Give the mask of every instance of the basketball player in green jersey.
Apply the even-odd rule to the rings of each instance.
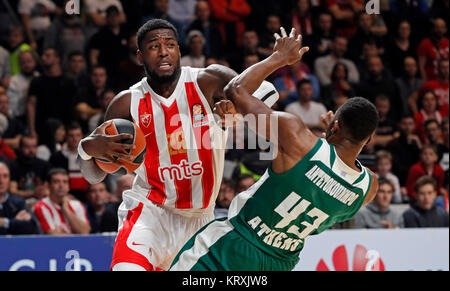
[[[252,96],[247,92],[253,92],[267,76],[277,69],[299,61],[308,48],[301,46],[301,36],[296,37],[294,29],[288,37],[283,27],[280,36],[276,35],[277,39],[273,55],[254,65],[232,80],[224,90],[228,99],[217,104],[216,113],[223,118],[225,114],[230,114],[255,115],[257,121],[254,127],[257,133],[274,142],[278,147],[278,152],[271,165],[264,174],[252,187],[236,196],[230,206],[228,218],[215,220],[198,231],[181,250],[173,262],[170,270],[247,270],[292,270],[299,261],[299,254],[303,247],[308,235],[318,234],[335,224],[352,218],[361,206],[371,201],[376,194],[378,183],[375,175],[359,163],[356,158],[364,146],[371,138],[377,126],[378,116],[373,104],[361,97],[352,98],[338,109],[335,115],[329,114],[328,126],[325,138],[318,138],[307,128],[300,118],[287,113],[274,111]],[[271,117],[278,117],[278,136],[271,135],[270,129],[263,129],[258,116],[264,115],[267,125]]]

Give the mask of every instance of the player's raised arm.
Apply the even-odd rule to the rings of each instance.
[[[289,113],[274,111],[268,107],[262,102],[256,98],[252,98],[249,92],[253,91],[260,86],[263,81],[274,71],[284,66],[300,61],[303,55],[309,49],[306,47],[301,47],[301,36],[295,36],[295,30],[293,29],[289,37],[282,28],[282,37],[277,35],[277,42],[274,49],[274,53],[264,60],[252,66],[236,77],[226,86],[225,91],[226,98],[232,101],[238,112],[244,116],[254,115],[253,119],[258,121],[253,125],[249,124],[258,134],[281,146],[281,148],[289,147],[293,144],[293,138],[305,137],[304,141],[305,150],[309,149],[310,145],[316,141],[301,119]],[[269,124],[273,125],[274,119],[277,119],[278,129],[275,136]],[[267,117],[262,127],[260,115]],[[216,107],[222,107],[219,103]],[[302,148],[297,146],[296,148]]]
[[[128,134],[121,134],[113,136],[105,134],[105,130],[111,122],[109,120],[116,118],[121,118],[131,120],[129,108],[130,108],[131,92],[125,91],[115,97],[109,106],[105,114],[105,122],[98,127],[93,133],[81,141],[78,148],[78,156],[77,160],[80,165],[82,174],[89,183],[94,184],[101,182],[106,177],[106,173],[98,167],[93,158],[99,158],[107,160],[114,163],[120,158],[125,159],[131,159],[131,157],[125,152],[133,147],[133,145],[122,144],[120,140],[131,138],[133,137]]]

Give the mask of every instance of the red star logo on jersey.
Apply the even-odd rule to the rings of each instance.
[[[144,114],[140,116],[141,122],[143,126],[147,128],[150,125],[152,116],[151,114]]]

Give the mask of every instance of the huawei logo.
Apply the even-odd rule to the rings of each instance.
[[[385,267],[381,258],[378,252],[374,250],[368,250],[363,246],[358,244],[354,249],[352,271],[385,271]],[[349,259],[345,245],[339,245],[334,251],[332,256],[332,260],[335,271],[350,271]],[[323,259],[320,259],[315,271],[330,271],[329,267],[326,264]]]

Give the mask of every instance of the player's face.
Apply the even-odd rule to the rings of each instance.
[[[177,40],[174,32],[170,29],[156,29],[147,33],[142,41],[140,49],[138,52],[138,57],[143,64],[146,72],[152,80],[162,83],[174,82],[179,74],[180,72],[180,58],[181,56]]]
[[[436,196],[436,192],[433,185],[431,184],[425,184],[419,188],[417,193],[416,194],[416,201],[420,208],[427,210],[432,208]]]

